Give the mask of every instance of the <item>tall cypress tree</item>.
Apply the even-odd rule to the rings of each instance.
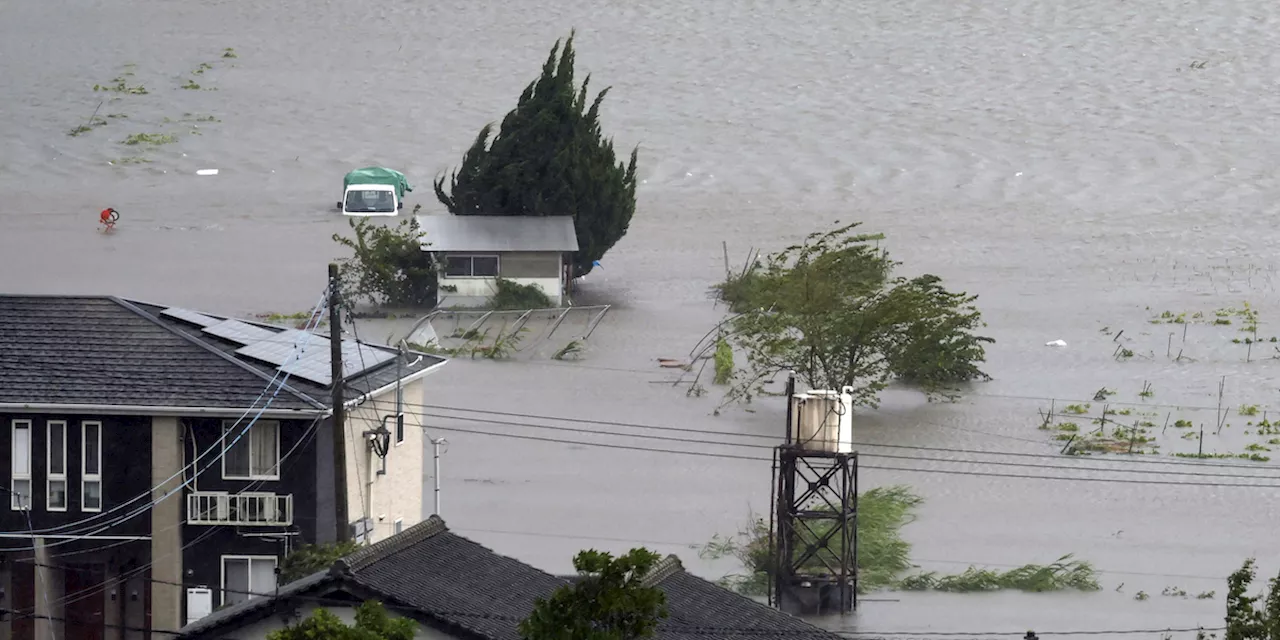
[[[443,176],[434,183],[437,197],[453,215],[573,215],[579,250],[574,257],[575,276],[587,275],[594,265],[626,233],[635,208],[637,150],[633,149],[628,163],[618,162],[611,140],[603,137],[599,121],[599,108],[610,88],[606,88],[588,103],[589,75],[579,89],[575,88],[573,33],[562,45],[557,41],[544,65],[541,76],[524,90],[515,109],[506,115],[497,134],[492,136],[492,124],[484,126],[450,179],[450,193],[445,192]]]

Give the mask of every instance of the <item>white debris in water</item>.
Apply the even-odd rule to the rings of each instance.
[[[219,173],[219,169],[200,169],[202,170],[197,170],[196,174],[201,176],[216,175]]]
[[[1060,339],[1059,339],[1045,343],[1046,346],[1055,347],[1066,347],[1067,343]]]

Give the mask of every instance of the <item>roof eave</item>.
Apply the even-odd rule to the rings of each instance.
[[[409,384],[425,377],[448,363],[448,360],[443,360],[439,362],[412,373],[398,380],[368,392],[350,400],[346,400],[343,404],[344,407],[352,407],[360,404],[368,400],[373,399],[395,389],[398,383],[401,386]]]
[[[240,417],[253,408],[221,407],[176,406],[95,404],[21,402],[0,402],[0,411],[13,411],[68,414],[176,416],[201,415],[213,417]],[[310,418],[328,416],[331,412],[328,408],[317,409],[267,409],[260,411],[263,418]]]

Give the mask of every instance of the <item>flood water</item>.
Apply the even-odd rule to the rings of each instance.
[[[782,432],[782,412],[769,402],[713,416],[721,389],[691,399],[655,358],[681,358],[722,317],[705,292],[724,272],[723,241],[737,264],[751,247],[775,249],[841,219],[884,232],[905,273],[932,272],[979,297],[993,338],[987,369],[994,378],[954,404],[930,404],[910,392],[890,392],[882,408],[857,415],[859,442],[948,450],[863,446],[863,486],[909,483],[927,500],[905,532],[923,568],[957,572],[972,564],[1001,568],[1075,554],[1099,567],[1103,590],[1086,594],[878,594],[853,616],[818,621],[836,630],[869,634],[1160,629],[1222,625],[1224,577],[1252,555],[1273,575],[1279,470],[1262,463],[1153,464],[1199,447],[1172,427],[1148,462],[977,455],[954,450],[1049,454],[1058,450],[1037,411],[1089,400],[1103,386],[1151,417],[1209,424],[1204,451],[1238,453],[1265,442],[1234,411],[1216,436],[1218,389],[1225,376],[1224,407],[1255,404],[1280,416],[1275,345],[1238,346],[1238,325],[1153,325],[1151,316],[1251,305],[1261,313],[1260,336],[1280,332],[1273,221],[1280,195],[1280,8],[1269,2],[914,0],[880,3],[809,0],[398,2],[315,1],[3,0],[0,8],[0,291],[114,294],[220,312],[297,311],[315,302],[345,223],[333,210],[345,171],[372,163],[402,169],[417,188],[408,202],[438,211],[429,180],[457,163],[479,127],[506,114],[557,38],[577,27],[578,72],[611,89],[603,124],[620,148],[640,147],[639,207],[630,231],[582,285],[581,303],[613,305],[582,360],[457,361],[431,380],[426,405],[723,432],[723,437],[427,408],[434,435],[445,435],[443,513],[451,527],[499,551],[552,571],[567,571],[574,552],[588,546],[622,551],[637,543],[680,556],[691,570],[713,579],[736,569],[731,562],[700,561],[694,547],[768,509],[770,438]],[[114,236],[97,233],[96,212],[109,205],[123,213]],[[736,455],[747,459],[633,451],[617,445]],[[140,133],[173,135],[171,144],[122,143]],[[92,90],[119,78],[147,94]],[[1193,594],[1215,590],[1213,600],[1161,596],[1172,586]],[[634,433],[715,441],[705,444],[635,438]],[[107,123],[77,137],[67,133],[95,118]],[[1136,354],[1123,362],[1112,357],[1120,343]]]

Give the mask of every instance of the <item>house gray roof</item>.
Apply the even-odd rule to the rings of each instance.
[[[426,521],[337,561],[330,570],[282,587],[279,597],[258,598],[223,609],[184,628],[180,637],[189,640],[234,637],[237,629],[274,613],[293,599],[333,598],[335,593],[345,593],[357,603],[361,597],[375,597],[398,612],[458,637],[480,640],[519,640],[518,624],[531,613],[535,599],[548,597],[559,587],[571,584],[571,579],[558,577],[499,554],[451,532],[437,515]],[[740,640],[781,637],[797,640],[839,640],[837,635],[686,573],[676,556],[669,556],[651,571],[645,582],[666,593],[669,618],[659,624],[655,640]]]
[[[435,252],[463,252],[480,251],[503,252],[571,252],[579,250],[573,219],[569,216],[537,217],[533,216],[421,215],[416,218],[423,233],[423,250]]]
[[[263,392],[274,377],[273,393],[283,378],[275,365],[235,353],[245,345],[207,333],[200,324],[163,314],[167,307],[106,296],[56,296],[0,295],[0,405],[115,406],[146,409],[187,408],[239,411],[265,403]],[[324,413],[330,407],[330,385],[313,382],[299,375],[290,375],[269,405],[272,412]],[[355,397],[394,383],[396,379],[442,363],[444,359],[427,354],[414,354],[423,356],[415,365],[397,369],[394,357],[343,380],[347,397]],[[266,337],[286,332],[287,328],[246,320],[241,322]],[[366,345],[364,353],[376,360],[373,353],[396,353],[389,347]],[[203,313],[202,324],[230,320],[226,317]],[[328,342],[325,334],[312,332],[321,338],[317,345]],[[343,341],[354,348],[355,340]]]

